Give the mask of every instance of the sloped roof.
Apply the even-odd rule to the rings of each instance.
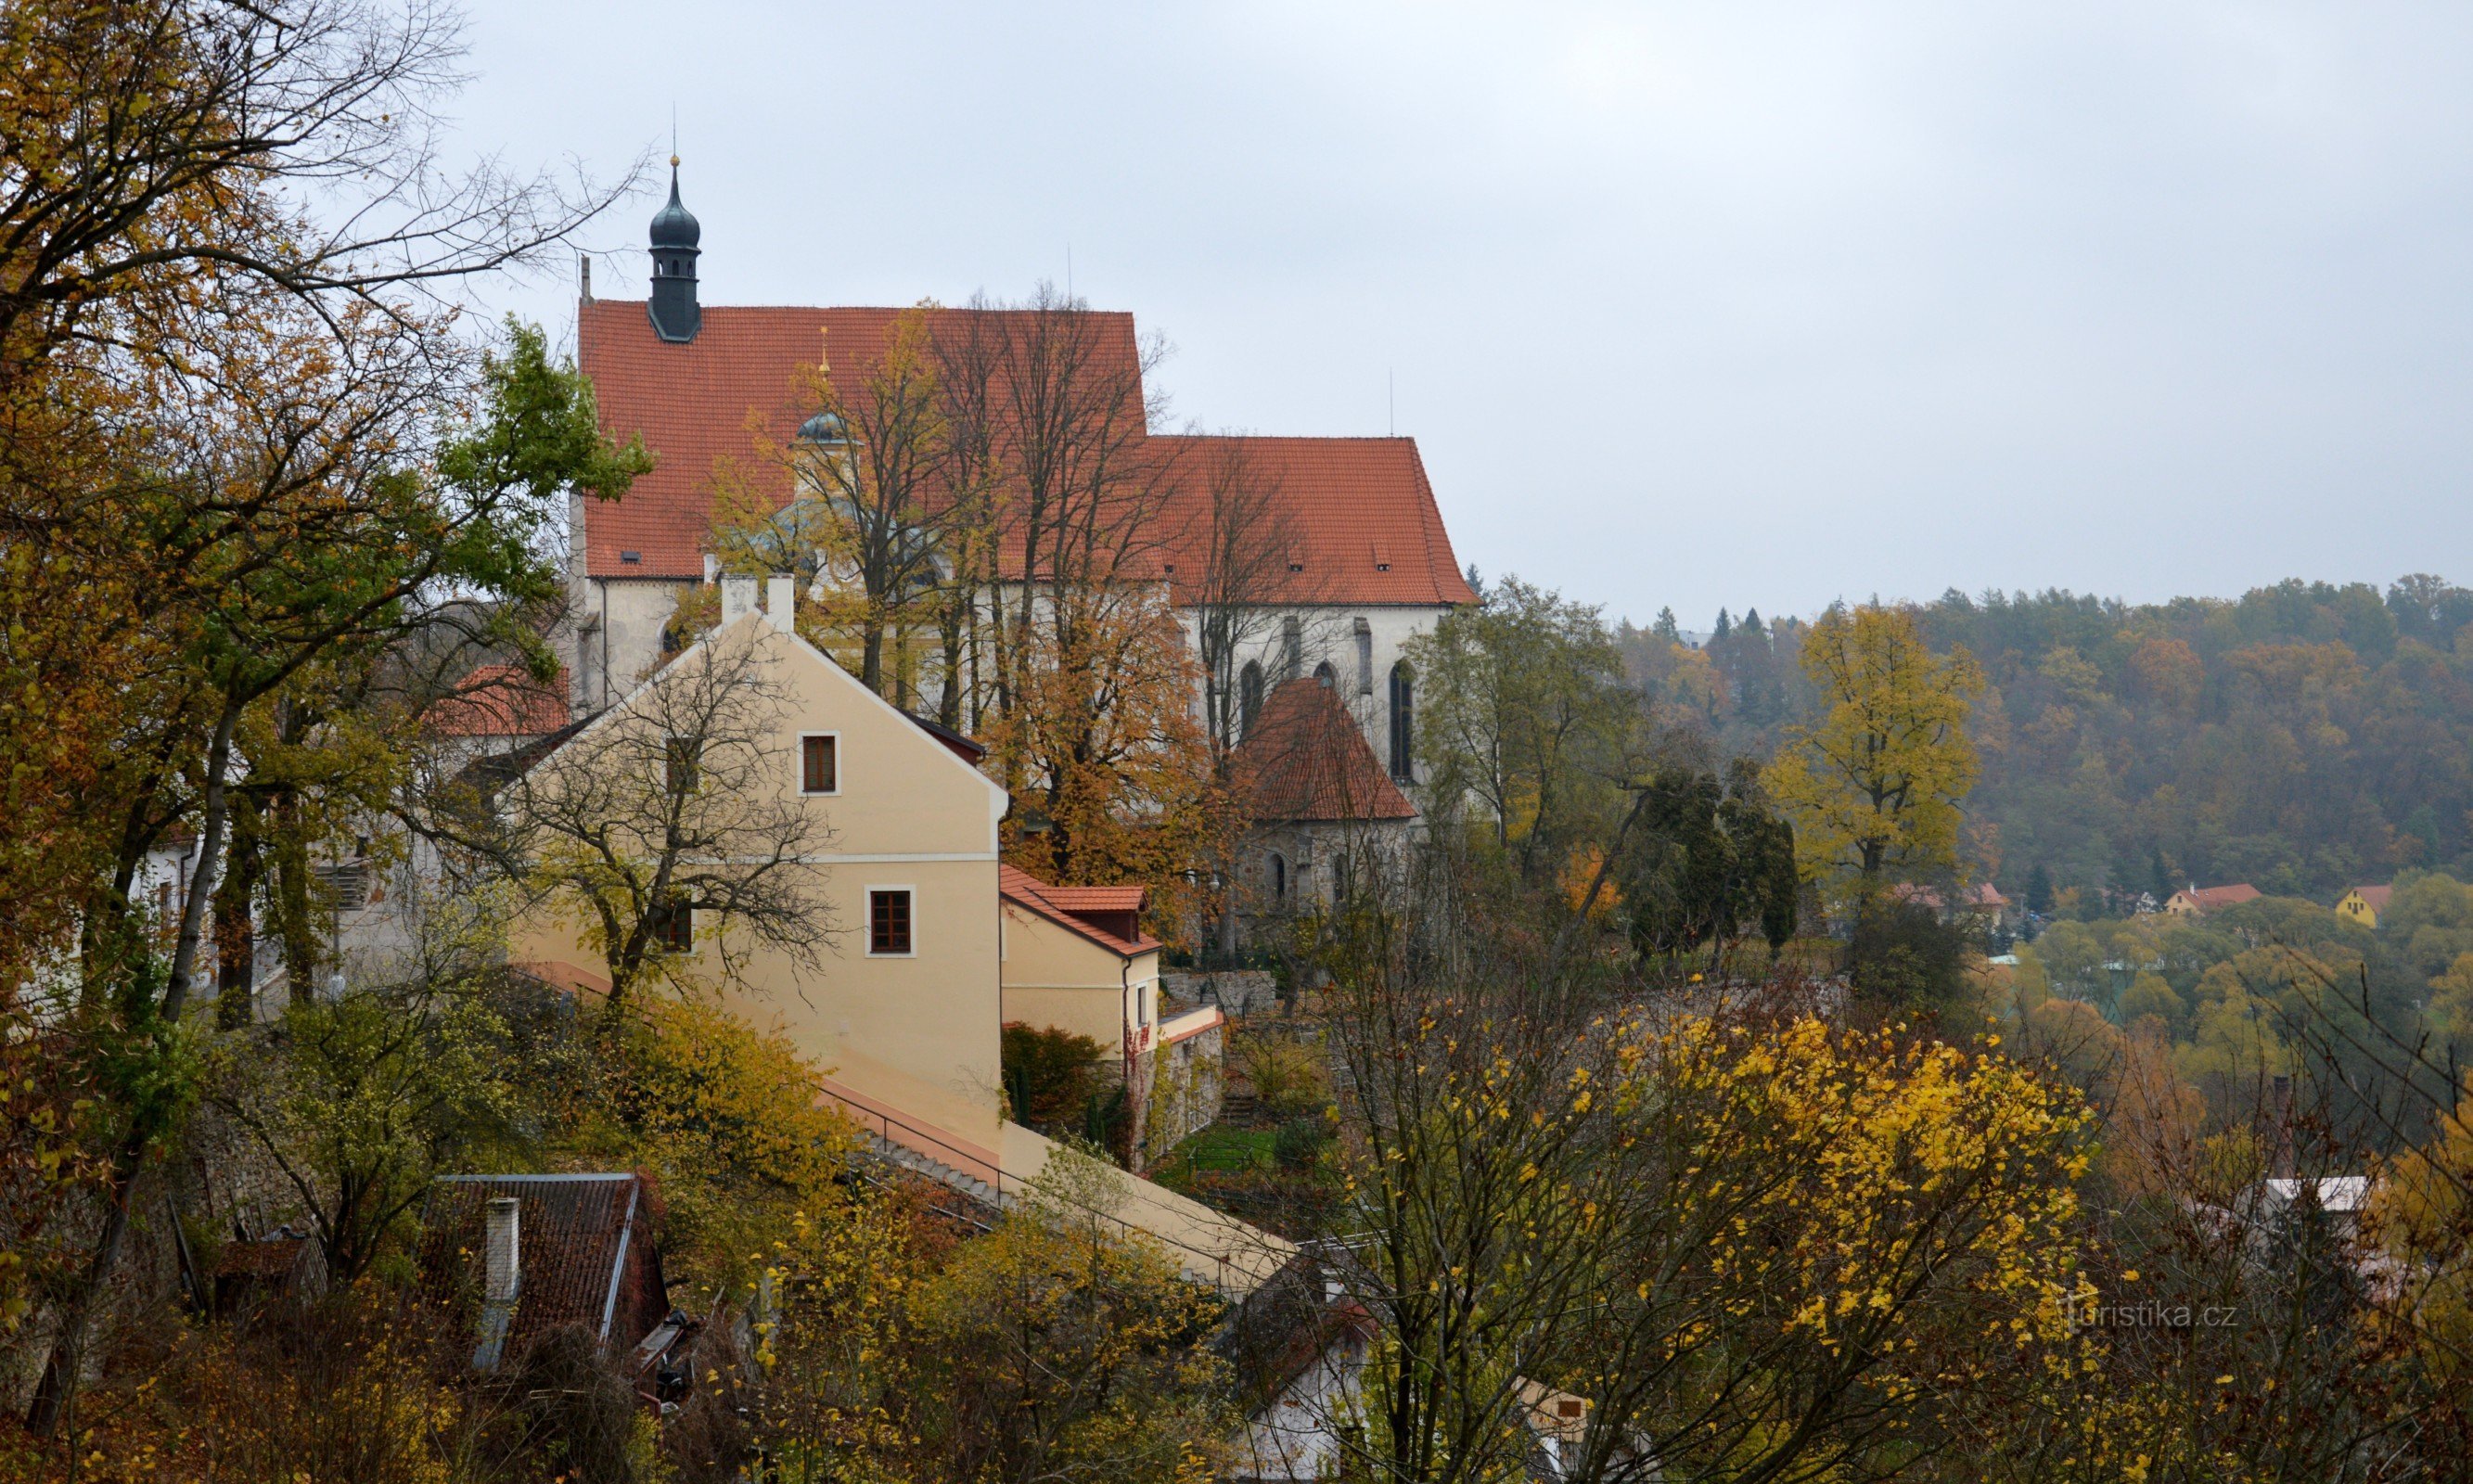
[[[596,1337],[633,1345],[641,1334],[617,1332],[639,1321],[640,1297],[629,1293],[631,1270],[658,1260],[652,1240],[650,1193],[642,1178],[626,1172],[544,1175],[461,1175],[441,1177],[433,1184],[423,1214],[424,1262],[434,1285],[478,1284],[484,1215],[489,1200],[504,1195],[517,1198],[518,1298],[508,1334],[509,1347],[552,1329],[578,1325]]]
[[[825,357],[836,370],[854,370],[881,358],[904,309],[708,305],[702,308],[702,329],[688,344],[662,343],[654,331],[641,300],[592,300],[578,308],[579,366],[594,384],[602,428],[618,441],[639,433],[658,462],[620,501],[587,510],[587,570],[591,577],[702,578],[715,465],[726,458],[755,468],[758,436],[786,444],[808,411],[800,405],[799,371]],[[1139,378],[1140,359],[1131,314],[1090,311],[1094,354],[1113,373]],[[1021,312],[941,309],[927,311],[930,337],[959,339],[972,316],[1000,317]]]
[[[1273,690],[1235,754],[1234,773],[1253,819],[1268,822],[1403,820],[1415,818],[1417,811],[1377,760],[1361,730],[1333,688],[1309,678],[1287,681]]]
[[[2373,886],[2357,886],[2352,889],[2373,912],[2383,913],[2387,910],[2392,892],[2392,885],[2377,885]]]
[[[1143,887],[1056,887],[1048,884],[1010,865],[999,865],[999,897],[1127,957],[1162,947],[1161,941],[1140,932],[1137,920],[1148,895]]]
[[[424,718],[431,731],[444,736],[524,736],[547,734],[566,726],[571,718],[564,677],[545,682],[536,680],[521,666],[508,662],[477,666],[453,692],[431,705]]]
[[[715,463],[728,459],[778,485],[777,498],[788,498],[786,476],[759,467],[757,439],[787,443],[804,417],[797,377],[823,354],[836,370],[851,373],[881,357],[903,309],[708,306],[694,342],[668,344],[655,336],[640,301],[594,300],[579,306],[579,364],[594,384],[604,431],[620,440],[639,434],[658,461],[621,501],[587,508],[587,570],[593,578],[702,578]],[[1142,446],[1167,472],[1153,542],[1129,555],[1128,577],[1171,579],[1180,601],[1189,601],[1208,548],[1209,477],[1214,462],[1236,457],[1269,507],[1267,523],[1289,560],[1268,563],[1266,602],[1367,606],[1473,603],[1413,439],[1151,436]],[[1129,314],[1088,311],[1096,362],[1139,390],[1141,356]],[[1025,312],[937,308],[926,312],[930,339],[957,345],[977,317],[999,322]],[[1012,573],[1025,563],[1020,532],[1001,530],[998,558]]]
[[[2248,882],[2202,888],[2194,887],[2176,895],[2187,897],[2195,907],[2201,912],[2217,910],[2259,898],[2263,894]]]
[[[1168,563],[1178,601],[1191,601],[1210,550],[1210,465],[1216,460],[1241,459],[1245,478],[1261,489],[1267,539],[1283,548],[1288,560],[1267,563],[1270,590],[1248,596],[1261,602],[1335,605],[1406,605],[1471,604],[1477,601],[1455,557],[1414,439],[1244,436],[1156,437],[1155,443],[1173,448],[1189,470],[1164,513],[1170,529]]]

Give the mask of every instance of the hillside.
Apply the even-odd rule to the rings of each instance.
[[[1982,665],[1988,685],[1975,711],[1983,770],[1969,802],[1976,868],[2016,897],[2040,864],[2059,890],[2078,888],[2091,907],[2104,895],[2166,894],[2185,882],[2250,881],[2269,894],[2331,901],[2346,888],[2417,867],[2473,870],[2473,590],[2416,574],[2387,587],[2288,581],[2227,600],[2192,597],[2141,606],[2063,592],[1967,595],[1953,590],[1919,610],[1935,648],[1966,647]],[[1767,757],[1808,699],[1794,655],[1802,627],[1791,619],[1764,624],[1757,613],[1723,615],[1699,649],[1679,642],[1673,619],[1620,631],[1631,673],[1661,699],[1702,720],[1727,748]]]

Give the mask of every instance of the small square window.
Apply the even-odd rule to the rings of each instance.
[[[810,795],[830,795],[838,792],[837,735],[804,735],[801,739],[802,764],[802,792]]]
[[[913,953],[912,893],[906,889],[876,889],[869,892],[869,954],[876,956],[905,956]]]

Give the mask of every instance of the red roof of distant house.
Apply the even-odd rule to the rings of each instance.
[[[2245,882],[2221,886],[2199,888],[2194,887],[2175,895],[2189,898],[2195,908],[2202,913],[2221,909],[2259,898],[2263,895],[2253,886]]]
[[[593,578],[701,579],[716,463],[732,460],[787,499],[786,476],[764,467],[757,447],[787,445],[805,414],[796,377],[822,355],[852,379],[884,352],[902,309],[708,306],[696,340],[683,345],[659,341],[639,301],[595,300],[579,307],[579,360],[595,388],[603,429],[617,440],[640,434],[657,464],[619,502],[588,511],[587,571]],[[1144,451],[1175,466],[1174,490],[1160,512],[1160,550],[1136,553],[1123,576],[1171,579],[1180,600],[1188,601],[1205,563],[1208,477],[1214,461],[1241,457],[1249,479],[1260,480],[1273,514],[1261,525],[1282,537],[1287,560],[1271,564],[1276,590],[1248,600],[1379,606],[1475,602],[1453,551],[1413,439],[1146,437]],[[1133,318],[1123,313],[1088,312],[1097,361],[1140,390],[1140,357]],[[928,310],[929,336],[952,344],[971,329],[972,318],[1021,311]],[[998,554],[1009,571],[1019,573],[1024,560],[1020,531],[1008,530]]]
[[[1381,767],[1334,689],[1310,678],[1282,682],[1267,699],[1234,755],[1234,772],[1253,818],[1262,822],[1412,820],[1418,811]]]
[[[2383,913],[2387,910],[2392,892],[2392,885],[2378,885],[2374,886],[2358,886],[2352,889],[2373,912]]]
[[[1125,956],[1158,949],[1163,944],[1140,931],[1139,916],[1146,902],[1147,889],[1138,886],[1099,887],[1061,887],[1050,885],[1012,866],[999,866],[999,896]]]
[[[519,665],[503,663],[477,667],[459,683],[455,692],[432,704],[425,718],[431,730],[445,736],[497,736],[548,734],[567,725],[571,717],[564,676],[547,682],[538,681]]]

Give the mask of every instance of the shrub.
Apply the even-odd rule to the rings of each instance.
[[[1312,1047],[1293,1041],[1267,1039],[1248,1039],[1239,1054],[1240,1065],[1262,1109],[1276,1118],[1286,1119],[1318,1113],[1330,1102],[1329,1082],[1320,1057]]]
[[[1282,1124],[1276,1134],[1273,1145],[1274,1161],[1285,1170],[1303,1170],[1312,1166],[1324,1146],[1332,1140],[1333,1135],[1329,1122],[1321,1116],[1308,1115],[1291,1118]]]
[[[1001,1030],[1001,1064],[1007,1096],[1015,1119],[1044,1131],[1080,1127],[1100,1087],[1097,1067],[1106,1057],[1106,1048],[1095,1039],[1052,1027],[1034,1027],[1022,1022],[1009,1022]]]

